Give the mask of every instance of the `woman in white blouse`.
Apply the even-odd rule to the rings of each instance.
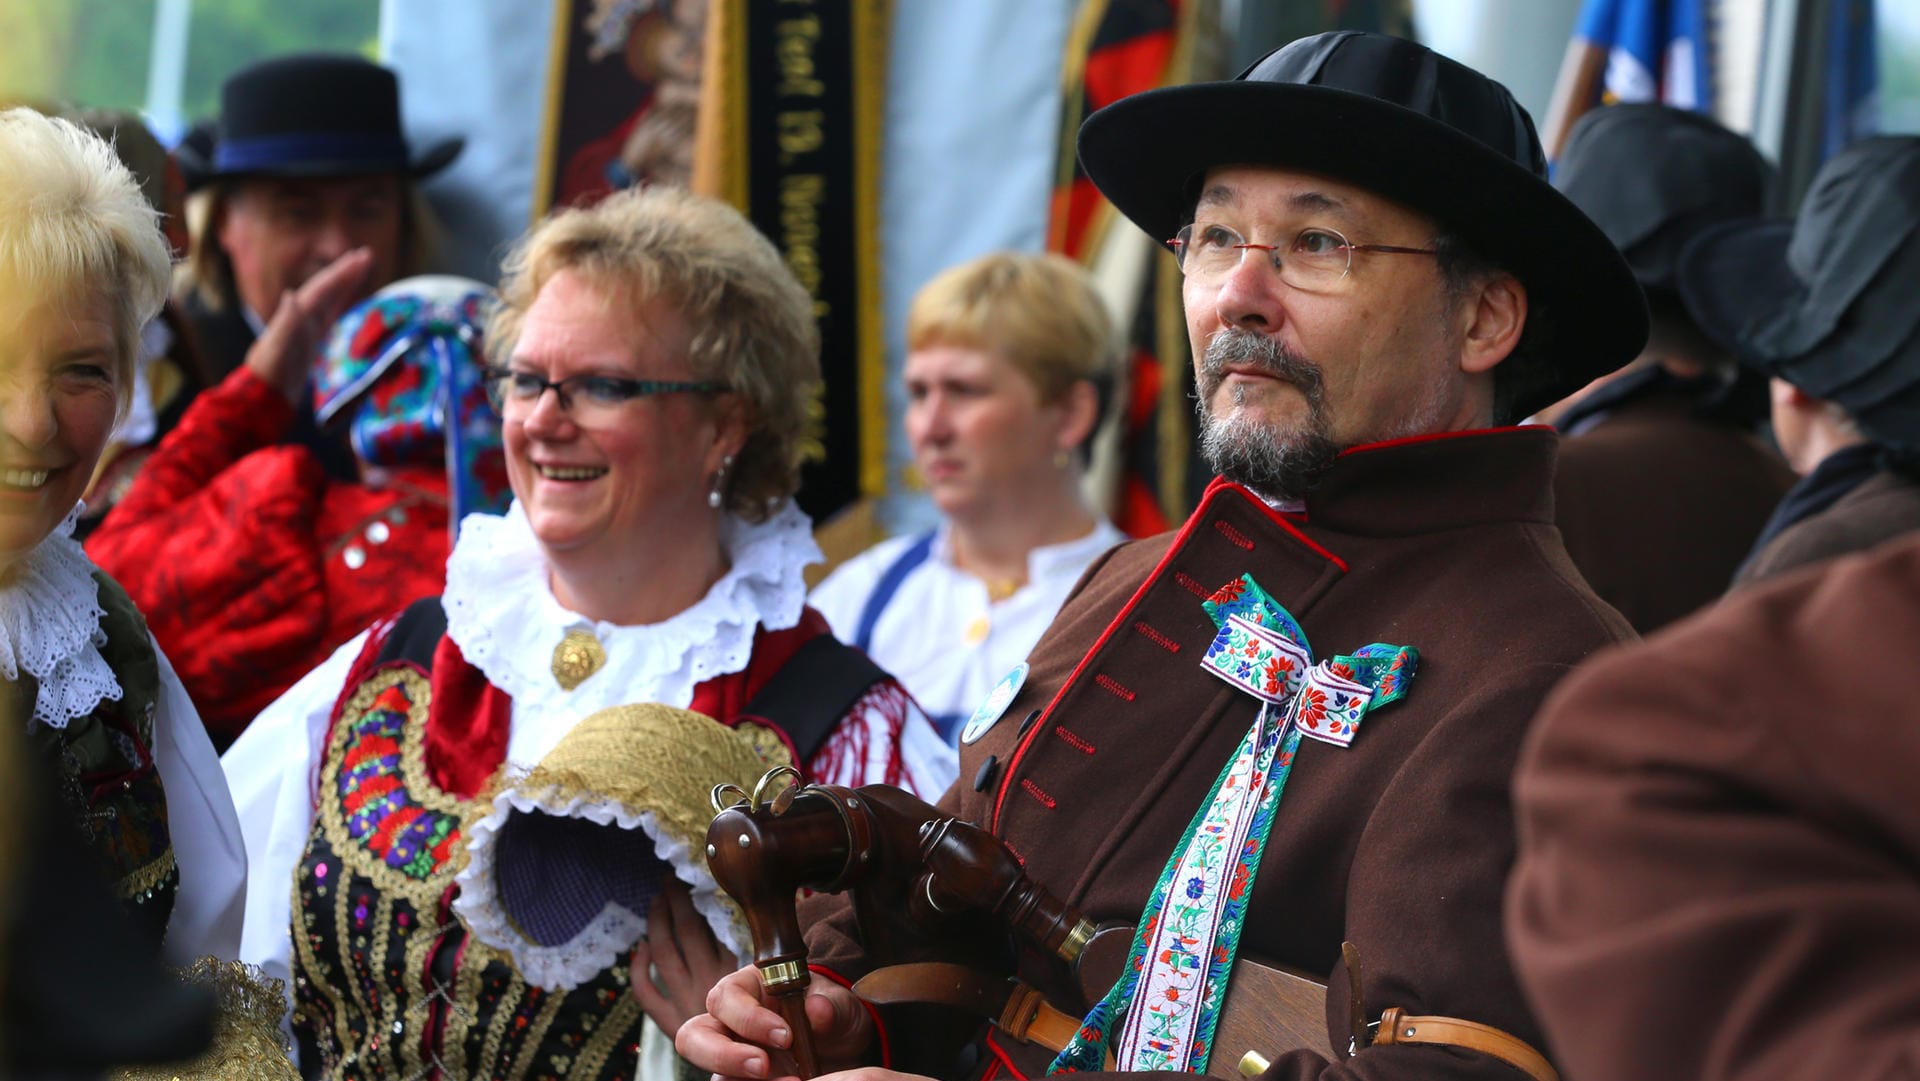
[[[962,724],[1002,677],[1023,661],[1088,563],[1125,537],[1090,506],[1083,492],[1087,453],[1115,381],[1116,345],[1111,319],[1084,269],[1060,255],[998,252],[944,271],[918,293],[908,315],[906,432],[918,470],[943,521],[936,531],[885,541],[844,564],[818,586],[811,599],[841,638],[864,649],[912,692],[950,742],[962,737]]]
[[[811,780],[845,784],[894,782],[933,798],[954,774],[925,716],[890,678],[849,687],[811,666],[827,624],[805,605],[802,567],[819,558],[808,520],[792,502],[820,365],[811,302],[772,245],[730,207],[679,191],[631,191],[540,223],[508,259],[500,309],[489,326],[490,383],[501,412],[514,505],[504,518],[469,517],[449,558],[445,593],[354,639],[261,715],[225,757],[254,862],[245,957],[293,977],[296,1037],[308,1076],[411,1076],[428,1067],[454,1077],[627,1077],[640,1030],[638,994],[665,1027],[677,1027],[676,1003],[647,985],[631,992],[626,950],[573,990],[547,993],[522,981],[502,952],[470,935],[453,911],[462,811],[500,769],[535,765],[579,719],[608,706],[649,701],[690,709],[725,723],[749,714],[783,729]],[[799,665],[805,707],[835,702],[823,725],[769,681]],[[693,955],[714,947],[696,920],[677,920],[679,947]]]
[[[19,725],[136,931],[169,963],[183,964],[205,955],[234,958],[240,941],[245,860],[238,821],[210,741],[180,682],[124,591],[92,564],[72,537],[82,495],[118,418],[126,413],[141,330],[162,306],[171,273],[168,247],[136,182],[105,142],[71,124],[24,109],[0,111],[0,340],[0,675],[10,724]]]

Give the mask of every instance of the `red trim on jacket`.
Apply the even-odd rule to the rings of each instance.
[[[1547,430],[1553,431],[1552,425],[1524,424],[1420,434],[1353,446],[1341,451],[1337,458],[1370,451],[1452,439],[1502,433]]]
[[[1339,567],[1343,573],[1348,569],[1346,564],[1306,537],[1294,526],[1243,486],[1216,478],[1203,495],[1200,505],[1184,524],[1151,573],[1147,575],[1055,693],[1038,720],[1021,740],[1002,772],[1000,785],[989,821],[988,829],[997,835],[1007,797],[1024,754],[1043,730],[1065,693],[1079,681],[1091,661],[1118,630],[1125,625],[1147,590],[1157,581],[1207,514],[1212,501],[1230,491],[1238,494],[1262,510],[1287,533]]]

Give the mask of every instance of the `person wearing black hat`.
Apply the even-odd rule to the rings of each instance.
[[[1555,515],[1569,553],[1591,586],[1644,635],[1720,597],[1795,475],[1754,430],[1765,411],[1764,383],[1701,333],[1679,299],[1674,267],[1685,243],[1713,224],[1760,214],[1774,171],[1747,140],[1700,114],[1661,105],[1629,104],[1592,110],[1575,125],[1554,171],[1555,185],[1594,220],[1622,252],[1649,298],[1652,329],[1647,347],[1636,361],[1537,415],[1563,432],[1555,483]]]
[[[237,72],[222,85],[222,106],[210,160],[186,143],[175,150],[183,172],[202,183],[207,207],[204,227],[195,230],[183,276],[184,303],[213,379],[233,377],[283,297],[335,261],[360,248],[371,254],[371,267],[355,299],[427,268],[429,221],[412,183],[449,165],[463,148],[460,138],[442,141],[416,154],[401,131],[398,80],[389,69],[351,55],[299,54],[266,60]],[[313,447],[332,477],[357,480],[356,466],[344,441],[318,433],[310,415],[301,416],[288,440]]]
[[[1774,433],[1788,460],[1804,477],[1781,501],[1734,580],[1740,587],[1810,563],[1870,547],[1920,526],[1920,308],[1912,300],[1920,281],[1920,136],[1884,136],[1856,142],[1821,168],[1792,223],[1753,219],[1725,224],[1702,235],[1682,253],[1679,272],[1682,295],[1701,327],[1771,379]]]
[[[963,728],[960,778],[941,806],[995,833],[1018,855],[1027,874],[1119,934],[1093,938],[1074,977],[1050,957],[1016,948],[1013,970],[1078,1022],[1061,1054],[989,1028],[969,1071],[918,1027],[864,1009],[827,978],[812,980],[808,1013],[828,1069],[864,1061],[875,1047],[938,1076],[1037,1075],[1048,1068],[1202,1072],[1212,1053],[1266,1055],[1265,1078],[1546,1078],[1540,1036],[1508,964],[1500,925],[1502,888],[1514,849],[1507,782],[1529,717],[1563,672],[1632,632],[1581,580],[1552,525],[1555,433],[1502,427],[1633,359],[1647,336],[1646,304],[1629,269],[1603,233],[1549,183],[1531,119],[1495,81],[1409,41],[1348,31],[1294,41],[1231,81],[1152,90],[1101,109],[1080,129],[1080,157],[1104,195],[1181,259],[1205,453],[1220,475],[1179,532],[1118,547],[1093,564],[1035,649]],[[1228,974],[1254,961],[1327,978],[1328,1031],[1308,1041],[1212,1048]],[[763,1077],[790,1035],[748,968],[725,979],[678,1038],[688,1060],[726,1076]],[[822,896],[803,903],[810,963],[841,978],[875,966],[845,898]],[[996,952],[928,940],[932,957],[980,966]],[[1418,1024],[1367,1025],[1391,1006],[1424,1016]]]

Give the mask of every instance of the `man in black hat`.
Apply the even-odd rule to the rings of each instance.
[[[1888,136],[1861,140],[1833,158],[1817,175],[1794,222],[1741,221],[1708,231],[1684,251],[1680,264],[1681,293],[1701,327],[1771,379],[1774,433],[1788,460],[1804,477],[1781,501],[1735,579],[1742,586],[1794,568],[1872,546],[1920,527],[1920,308],[1912,300],[1920,284],[1920,212],[1913,199],[1920,186],[1920,137]]]
[[[1648,296],[1652,329],[1647,347],[1635,362],[1538,415],[1563,433],[1555,484],[1556,517],[1569,553],[1594,590],[1644,635],[1720,597],[1795,475],[1754,432],[1766,409],[1765,380],[1743,369],[1696,326],[1679,299],[1674,267],[1684,244],[1715,223],[1760,215],[1774,171],[1747,140],[1702,115],[1662,105],[1631,104],[1591,110],[1573,127],[1554,174],[1555,185],[1592,218],[1621,250]]]
[[[1415,44],[1379,35],[1337,32],[1293,42],[1232,81],[1163,89],[1125,99],[1091,116],[1080,131],[1080,156],[1103,194],[1180,258],[1206,456],[1220,475],[1179,533],[1121,546],[1094,563],[1035,650],[965,727],[961,779],[941,807],[1001,837],[1030,876],[1118,935],[1119,950],[1088,946],[1077,980],[1052,958],[1021,948],[1013,969],[1079,1022],[1057,1066],[1199,1073],[1213,1056],[1266,1055],[1268,1078],[1543,1078],[1539,1035],[1508,964],[1500,928],[1502,885],[1515,848],[1506,790],[1530,714],[1565,670],[1632,632],[1578,577],[1552,523],[1553,431],[1499,428],[1632,359],[1646,338],[1646,306],[1629,270],[1605,236],[1549,184],[1531,120],[1498,83]],[[1038,1075],[1055,1053],[990,1028],[969,1066],[944,1054],[924,1028],[887,1023],[891,1007],[869,1013],[826,977],[813,980],[807,1010],[830,1068],[871,1060],[880,1047],[940,1076]],[[790,1036],[746,969],[723,980],[677,1042],[694,1064],[726,1075],[762,1077]],[[1326,1034],[1302,1044],[1262,1031],[1251,1046],[1214,1046],[1222,1001],[1257,961],[1327,978]],[[844,898],[808,902],[810,962],[835,975],[854,977],[875,966]],[[1369,1027],[1390,1006],[1417,1021]],[[992,965],[990,951],[946,959]]]
[[[205,225],[193,236],[185,277],[185,307],[214,380],[236,370],[283,297],[345,254],[364,247],[372,259],[360,296],[424,268],[427,223],[412,182],[449,165],[463,147],[461,139],[442,141],[423,154],[414,154],[402,133],[397,80],[389,69],[351,55],[302,54],[271,59],[243,69],[226,80],[211,160],[200,160],[188,145],[179,149],[183,171],[205,183],[209,205]],[[292,438],[315,447],[330,473],[351,479],[354,467],[346,448],[313,432],[311,417],[304,415]]]

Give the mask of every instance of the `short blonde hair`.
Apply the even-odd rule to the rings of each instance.
[[[166,298],[172,259],[155,210],[148,204],[137,181],[106,142],[73,123],[22,107],[0,113],[0,234],[0,288],[37,290],[48,296],[83,288],[103,293],[113,300],[116,344],[113,372],[121,410],[127,409],[135,359],[143,326],[159,312]]]
[[[619,192],[590,207],[562,210],[536,226],[505,260],[500,302],[487,327],[491,354],[503,362],[513,355],[525,316],[546,283],[562,270],[577,272],[603,288],[628,291],[636,301],[662,297],[674,305],[692,332],[687,358],[698,378],[724,381],[746,406],[748,437],[726,481],[726,507],[749,520],[760,521],[797,490],[801,465],[814,435],[812,405],[820,385],[820,339],[811,300],[771,242],[729,205],[676,188],[656,187]]]
[[[1104,406],[1114,380],[1118,353],[1113,321],[1087,272],[1073,260],[1055,253],[995,252],[945,270],[923,287],[913,300],[907,319],[907,346],[910,351],[941,345],[992,351],[1005,357],[1038,389],[1042,403],[1057,403],[1078,381],[1092,382]]]

